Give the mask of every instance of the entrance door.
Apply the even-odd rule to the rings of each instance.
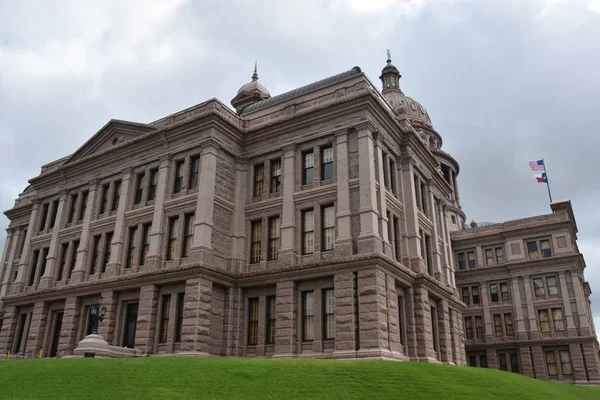
[[[126,304],[125,313],[125,322],[124,331],[123,346],[129,348],[134,348],[136,328],[138,311],[138,303],[130,303]]]
[[[56,357],[59,343],[63,317],[63,312],[57,312],[55,316],[54,328],[53,333],[50,352],[50,357]]]

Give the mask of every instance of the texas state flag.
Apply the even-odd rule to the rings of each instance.
[[[548,183],[548,181],[546,173],[544,172],[545,173],[537,174],[536,173],[535,177],[538,183]]]

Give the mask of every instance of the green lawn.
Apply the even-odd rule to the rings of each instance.
[[[249,399],[417,399],[495,399],[570,400],[600,399],[600,387],[586,387],[539,381],[519,375],[495,370],[404,362],[309,360],[285,360],[214,358],[153,358],[120,359],[41,359],[0,361],[0,399]]]

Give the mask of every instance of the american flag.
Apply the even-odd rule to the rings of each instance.
[[[535,171],[545,171],[544,161],[543,160],[540,160],[536,161],[529,161],[529,165],[532,170]]]

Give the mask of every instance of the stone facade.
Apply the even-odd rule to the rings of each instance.
[[[23,358],[40,349],[46,357],[70,355],[75,345],[89,333],[89,309],[102,297],[107,313],[98,331],[110,345],[134,348],[147,354],[168,355],[390,359],[466,365],[464,317],[465,308],[456,280],[456,261],[452,240],[459,245],[465,218],[460,205],[457,183],[459,163],[441,149],[442,140],[422,106],[399,90],[400,75],[389,59],[382,73],[383,89],[380,93],[358,67],[272,98],[255,74],[232,101],[236,114],[216,98],[148,124],[111,120],[75,153],[44,166],[6,214],[10,220],[0,272],[0,352]],[[573,360],[586,356],[596,341],[583,342],[582,356],[573,348]],[[576,287],[573,302],[582,302],[584,289]]]

